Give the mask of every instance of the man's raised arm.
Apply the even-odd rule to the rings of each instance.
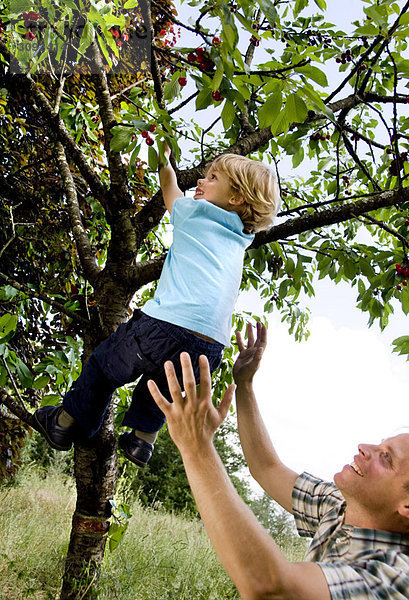
[[[257,336],[255,340],[251,323],[247,327],[248,341],[246,349],[239,331],[236,335],[240,353],[233,368],[233,375],[237,386],[236,395],[238,427],[241,445],[250,471],[253,477],[270,496],[288,511],[292,513],[292,492],[298,475],[282,463],[274,448],[259,411],[253,389],[253,379],[258,368],[267,343],[267,332],[265,326],[257,322]]]
[[[233,393],[232,385],[227,391],[218,407],[214,407],[211,398],[211,377],[206,357],[200,356],[200,384],[198,392],[189,355],[182,352],[181,359],[185,397],[181,392],[172,363],[165,363],[165,369],[173,403],[168,402],[154,382],[149,381],[148,386],[159,408],[165,413],[170,434],[181,454],[192,491],[205,528],[220,560],[236,586],[243,600],[330,600],[330,592],[322,570],[319,565],[312,563],[290,563],[236,492],[213,445],[213,435],[227,414]]]

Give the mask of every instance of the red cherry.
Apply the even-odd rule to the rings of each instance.
[[[400,291],[402,288],[402,287],[400,284],[396,286],[396,289]]]
[[[149,134],[147,130],[143,130],[141,133],[142,137],[146,139],[149,137]]]
[[[205,51],[206,50],[202,47],[197,47],[195,51],[197,56],[203,56],[203,55]]]
[[[402,285],[406,287],[408,285],[407,281],[402,281]]]
[[[220,90],[215,90],[217,91],[212,92],[212,98],[216,101],[220,101],[224,99],[221,94]]]
[[[187,57],[188,61],[192,63],[195,62],[196,62],[196,55],[192,53],[189,53]]]
[[[221,39],[218,37],[214,37],[212,41],[213,46],[219,46],[221,43]]]
[[[409,220],[406,220],[405,222],[405,226],[407,226],[408,228],[409,224]]]
[[[26,37],[24,38],[31,41],[35,39],[35,33],[34,35],[31,31],[27,31],[24,37]]]
[[[146,143],[148,146],[152,146],[154,144],[154,140],[150,137],[147,137],[146,139]]]
[[[186,86],[187,82],[187,78],[185,77],[179,77],[178,80],[179,85],[182,87]]]

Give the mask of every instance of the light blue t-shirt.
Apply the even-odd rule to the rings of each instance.
[[[254,239],[254,235],[243,233],[243,224],[237,213],[227,211],[204,200],[205,199],[181,198],[175,200],[172,209],[170,221],[174,226],[173,241],[168,253],[154,298],[146,303],[141,310],[150,316],[185,328],[207,336],[226,346],[230,344],[232,316],[240,285],[243,267],[244,252]]]

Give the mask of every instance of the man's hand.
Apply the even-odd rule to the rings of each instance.
[[[210,444],[215,432],[225,418],[229,408],[235,388],[234,384],[227,389],[218,407],[213,406],[211,395],[211,376],[207,358],[203,355],[199,357],[200,380],[199,390],[197,389],[190,356],[184,351],[180,356],[185,394],[183,397],[175,372],[173,363],[169,361],[165,363],[165,371],[173,403],[169,402],[161,393],[158,387],[151,379],[148,383],[148,387],[157,405],[166,416],[171,437],[182,453],[188,451],[198,451],[204,445]]]
[[[267,328],[259,322],[257,322],[257,332],[256,341],[254,338],[253,327],[249,322],[247,325],[247,339],[248,337],[247,349],[245,346],[240,332],[236,332],[236,337],[240,353],[233,368],[233,377],[237,385],[244,383],[251,383],[255,374],[259,367],[261,359],[267,344]]]

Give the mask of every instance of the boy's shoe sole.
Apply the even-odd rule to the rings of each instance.
[[[151,457],[154,447],[153,445],[138,437],[132,432],[125,433],[119,437],[118,444],[126,458],[137,465],[144,468]]]
[[[61,427],[58,423],[58,417],[63,408],[61,404],[57,406],[45,406],[36,410],[34,414],[34,418],[40,431],[52,448],[62,451],[67,451],[71,449],[73,441],[72,427]]]

